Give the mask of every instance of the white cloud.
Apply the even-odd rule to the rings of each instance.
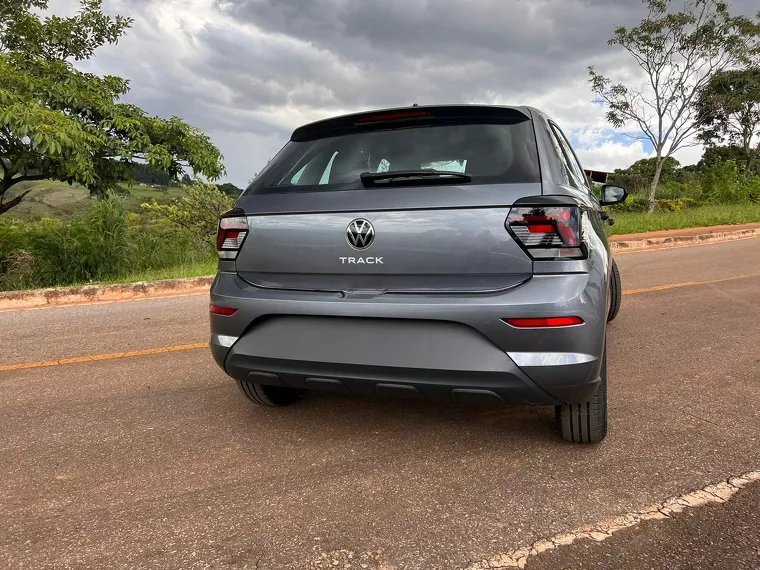
[[[688,165],[695,164],[701,160],[704,150],[702,146],[692,146],[683,148],[674,154],[675,158],[683,165]]]
[[[600,144],[587,146],[581,145],[577,145],[575,149],[579,159],[586,169],[605,171],[611,172],[618,168],[626,168],[636,161],[651,156],[645,152],[643,144],[639,141],[628,143],[617,142],[610,140],[605,140]]]

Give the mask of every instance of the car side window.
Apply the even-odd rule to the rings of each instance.
[[[294,186],[301,185],[307,185],[314,183],[305,179],[304,176],[308,168],[312,166],[319,167],[319,160],[324,158],[322,157],[316,157],[308,162],[290,178],[289,184]],[[329,183],[332,167],[338,153],[337,151],[334,151],[329,161],[320,175],[319,171],[315,174],[319,175],[319,185],[324,185]]]
[[[555,153],[561,164],[564,177],[563,183],[577,187],[572,174],[572,168],[563,149],[559,139],[553,129],[549,127],[548,131]]]
[[[551,128],[555,135],[558,139],[563,149],[571,169],[571,171],[579,186],[578,187],[586,190],[591,194],[591,188],[585,173],[576,156],[569,142],[558,126],[551,122]]]

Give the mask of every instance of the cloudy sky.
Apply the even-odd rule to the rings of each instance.
[[[86,69],[130,78],[132,90],[127,99],[154,114],[180,117],[208,133],[223,152],[229,180],[241,187],[286,143],[292,129],[306,122],[346,112],[415,104],[480,103],[533,105],[549,113],[570,134],[585,168],[608,169],[627,166],[650,153],[648,147],[606,126],[603,107],[593,103],[586,76],[588,64],[618,80],[641,81],[624,52],[606,44],[616,25],[636,25],[646,13],[638,0],[104,0],[104,11],[134,17],[134,26],[116,47],[102,48]],[[78,0],[50,0],[51,12],[67,14],[77,8]],[[750,14],[757,10],[756,0],[732,0],[732,12]],[[698,161],[702,149],[688,148],[676,156],[685,164]]]

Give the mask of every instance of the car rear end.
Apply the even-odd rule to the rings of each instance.
[[[219,222],[219,271],[211,290],[211,349],[218,364],[246,390],[246,386],[269,386],[281,391],[316,390],[422,399],[432,398],[466,402],[562,405],[586,403],[599,389],[604,354],[609,256],[603,234],[585,202],[546,179],[542,134],[530,109],[470,106],[423,107],[340,117],[301,127]]]

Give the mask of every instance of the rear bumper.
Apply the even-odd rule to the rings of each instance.
[[[457,401],[549,405],[586,402],[598,387],[606,321],[606,281],[601,272],[537,276],[515,289],[498,294],[463,296],[380,295],[369,298],[348,298],[336,293],[308,293],[265,290],[251,286],[234,274],[220,273],[212,286],[211,302],[239,309],[232,317],[211,316],[211,349],[217,363],[233,378],[266,384],[374,395],[445,399]],[[584,319],[584,325],[558,329],[514,329],[500,320],[509,317],[536,317],[576,315]]]

